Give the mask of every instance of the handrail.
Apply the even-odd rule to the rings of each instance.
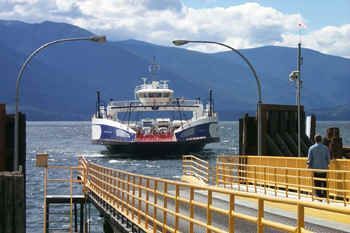
[[[193,106],[195,107],[201,104],[202,103],[198,100],[186,99],[181,99],[179,100],[175,99],[171,99],[169,102],[165,103],[160,103],[159,102],[160,106],[165,105],[171,105],[176,106],[178,107],[180,103],[180,107],[185,106]],[[135,107],[144,106],[144,104],[138,100],[121,100],[119,101],[113,101],[109,102],[109,106],[112,107]]]
[[[69,215],[69,232],[73,232],[73,183],[82,184],[82,180],[76,179],[73,178],[73,175],[74,171],[80,172],[80,173],[84,178],[83,172],[84,174],[84,167],[80,166],[76,166],[54,165],[49,165],[44,167],[44,211],[43,215],[44,217],[43,232],[48,232],[47,211],[47,199],[46,201],[48,190],[48,185],[51,183],[68,183],[69,185],[70,206]],[[69,179],[63,178],[49,178],[49,169],[53,169],[66,170],[69,172]],[[83,161],[86,166],[87,161],[84,159],[80,160]]]
[[[209,183],[209,163],[206,161],[196,156],[192,155],[184,155],[182,160],[183,176],[191,176],[197,178],[201,182],[203,182],[207,184]]]
[[[86,168],[83,179],[86,192],[90,192],[98,196],[116,210],[120,212],[132,222],[136,224],[146,232],[179,232],[183,231],[193,233],[195,226],[204,228],[206,232],[215,232],[222,233],[226,232],[233,233],[236,218],[242,219],[256,224],[257,228],[257,232],[262,232],[263,228],[268,226],[288,232],[307,232],[304,225],[304,214],[305,208],[312,208],[321,211],[326,211],[350,215],[350,208],[328,205],[322,205],[301,200],[285,199],[238,191],[221,187],[193,184],[136,174],[121,170],[109,168],[81,159],[81,166]],[[298,217],[296,225],[289,225],[276,222],[264,218],[264,202],[272,202],[287,205],[297,206],[296,212]],[[249,198],[258,201],[258,216],[252,216],[237,212],[234,208],[236,197],[241,198]],[[214,195],[225,195],[229,201],[229,209],[224,209],[214,204]],[[213,214],[214,213],[227,217],[229,220],[225,228],[212,224]],[[194,208],[203,212],[207,220],[206,222],[201,221],[194,213]],[[178,224],[180,220],[188,223],[188,228],[184,229]],[[198,200],[198,192],[204,193],[203,200]],[[185,204],[187,212],[179,208]],[[167,221],[172,218],[173,222]],[[173,204],[173,208],[169,207]]]
[[[265,193],[273,191],[275,196],[286,197],[294,196],[296,198],[308,197],[314,200],[322,200],[313,193],[317,190],[322,190],[326,192],[326,199],[327,203],[334,202],[343,203],[345,207],[349,205],[350,191],[350,172],[344,163],[350,164],[350,160],[341,161],[344,167],[337,170],[333,169],[312,169],[300,167],[287,167],[287,164],[291,165],[296,161],[302,162],[306,166],[305,158],[296,158],[294,162],[292,158],[286,158],[290,160],[283,165],[275,156],[272,160],[279,162],[279,165],[272,165],[271,160],[261,158],[245,156],[239,156],[232,158],[230,163],[230,158],[226,157],[218,157],[216,164],[216,184],[235,188],[239,190],[253,191],[257,193],[261,192]],[[326,172],[327,178],[321,178],[313,177],[313,172]],[[314,181],[325,181],[328,187],[315,187]],[[243,162],[243,158],[252,160],[246,164]],[[265,163],[269,165],[259,164]],[[285,158],[281,157],[284,161]]]

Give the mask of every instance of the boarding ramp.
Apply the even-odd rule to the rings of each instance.
[[[346,159],[340,159],[332,160],[330,167],[327,171],[328,175],[325,179],[313,177],[313,172],[324,172],[324,170],[319,170],[306,168],[306,158],[294,157],[256,156],[219,156],[215,163],[215,168],[213,168],[214,164],[209,165],[209,170],[214,170],[210,179],[215,186],[242,192],[259,194],[268,197],[273,197],[281,199],[298,200],[320,205],[324,204],[335,207],[342,206],[350,209],[350,160]],[[307,217],[308,222],[327,227],[331,226],[346,232],[350,231],[350,221],[342,215],[330,215],[325,213],[309,210]],[[241,199],[236,204],[255,209],[256,203]],[[279,212],[279,216],[284,216],[293,219],[290,208],[283,208]],[[314,187],[314,180],[323,180],[327,182],[327,186],[322,188]],[[315,189],[324,190],[327,194],[325,198],[320,198],[315,195]],[[192,178],[189,178],[187,173],[184,173],[185,181],[191,182],[196,181],[197,174],[194,174]],[[277,209],[273,205],[266,208],[268,213],[276,213]],[[196,156],[183,156],[183,160],[197,160]],[[186,170],[192,170],[192,173],[202,173],[206,171],[200,172],[196,169],[187,166]],[[332,222],[328,221],[330,217],[335,220]],[[323,232],[333,232],[324,230]]]
[[[68,167],[69,201],[70,205],[69,212],[69,227],[68,232],[77,232],[74,225],[74,191],[73,184],[77,185],[87,201],[91,203],[98,209],[105,220],[104,232],[156,232],[169,233],[182,232],[186,233],[201,232],[214,233],[253,232],[346,232],[349,227],[348,220],[350,216],[350,210],[348,206],[316,202],[301,199],[281,198],[276,196],[237,190],[219,185],[209,185],[204,182],[200,183],[191,183],[146,176],[103,166],[89,161],[84,158],[80,158],[78,166]],[[83,232],[90,232],[86,225],[87,218],[83,217]],[[45,170],[65,169],[46,165]],[[329,216],[325,221],[323,216]],[[192,156],[192,160],[197,161]]]
[[[283,199],[257,193],[244,192],[217,186],[187,183],[140,175],[120,170],[104,167],[86,160],[82,158],[81,163],[84,168],[83,179],[83,185],[86,195],[110,213],[111,217],[120,216],[128,222],[131,229],[137,229],[143,232],[249,232],[304,232],[342,232],[336,229],[332,229],[306,221],[310,212],[324,213],[338,216],[350,217],[350,209],[346,207],[285,198]],[[272,208],[293,210],[295,212],[290,216],[285,216],[276,212],[267,211]],[[241,205],[240,202],[255,203],[255,208]]]
[[[306,162],[306,158],[294,157],[256,156],[221,156],[217,158],[215,175],[216,185],[243,191],[254,193],[258,193],[283,198],[291,198],[300,200],[317,201],[323,201],[334,204],[340,204],[346,207],[350,205],[350,159],[340,159],[332,160],[329,169],[325,170],[307,168]],[[328,187],[317,188],[323,190],[327,193],[326,198],[320,198],[315,195],[316,187],[314,185],[314,180],[319,180],[326,181]],[[327,172],[327,178],[319,178],[313,177],[313,172]]]

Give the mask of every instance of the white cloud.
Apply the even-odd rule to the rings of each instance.
[[[350,24],[346,24],[338,27],[332,26],[327,26],[321,29],[313,31],[302,36],[301,38],[303,46],[317,50],[326,53],[331,54],[338,55],[350,58],[350,45],[349,41],[350,37]],[[294,46],[299,40],[299,36],[291,33],[287,33],[282,35],[283,41],[279,43],[276,43],[276,45],[290,46]]]
[[[97,33],[104,33],[112,40],[126,39],[133,38],[164,45],[168,45],[174,39],[211,40],[227,43],[236,48],[246,48],[267,45],[280,45],[295,46],[297,40],[298,23],[306,21],[300,14],[286,14],[270,7],[264,7],[257,3],[248,3],[227,7],[196,9],[187,6],[180,0],[97,0],[0,0],[0,19],[14,19],[34,22],[46,20],[61,21],[74,24],[85,28]],[[325,52],[343,56],[350,56],[350,44],[348,40],[350,32],[350,25],[345,25],[338,27],[326,27],[316,31],[310,31],[304,37],[304,44],[308,47]],[[214,46],[196,45],[188,48],[209,51],[216,51],[220,49]]]

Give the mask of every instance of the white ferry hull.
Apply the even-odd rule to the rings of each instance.
[[[161,135],[149,138],[138,138],[136,132],[121,123],[110,120],[92,119],[92,143],[105,145],[111,153],[119,153],[117,152],[152,154],[152,153],[161,154],[171,154],[180,153],[197,152],[203,149],[206,144],[219,141],[219,138],[217,134],[217,121],[213,120],[203,120],[187,125],[175,131],[173,137],[163,136]]]

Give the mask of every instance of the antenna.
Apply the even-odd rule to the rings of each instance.
[[[160,69],[160,65],[156,63],[156,58],[157,57],[153,56],[153,60],[151,64],[150,64],[148,68],[150,73],[151,73],[151,76],[154,77]]]

